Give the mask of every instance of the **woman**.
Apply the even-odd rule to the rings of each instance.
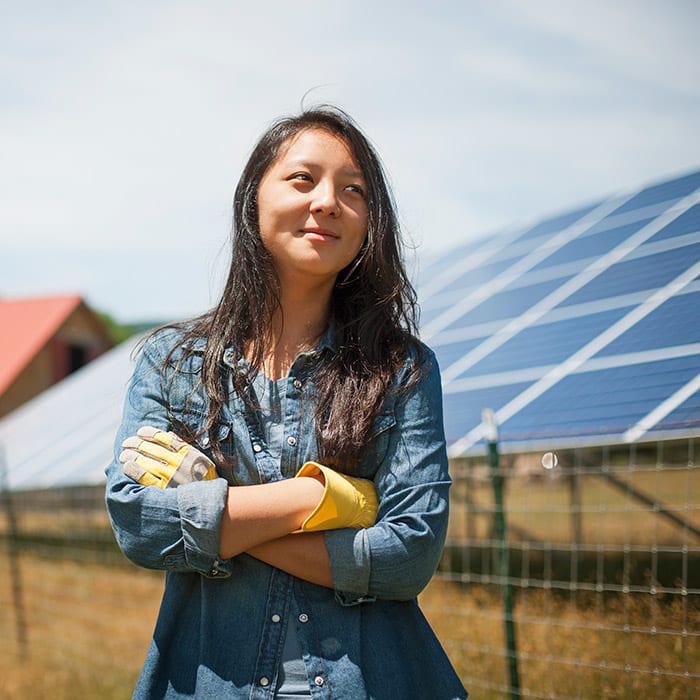
[[[107,504],[120,547],[136,564],[167,571],[161,612],[134,697],[452,699],[467,695],[417,605],[416,597],[434,573],[446,534],[449,484],[443,431],[439,373],[433,354],[415,338],[414,294],[402,265],[397,218],[378,156],[348,116],[336,108],[323,107],[277,121],[265,132],[250,156],[235,193],[232,267],[219,305],[205,316],[155,332],[143,345],[129,389],[114,462],[108,467]]]

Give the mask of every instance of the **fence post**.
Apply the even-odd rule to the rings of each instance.
[[[23,661],[28,658],[27,628],[24,610],[22,582],[19,558],[19,541],[17,523],[13,507],[11,493],[9,485],[9,478],[3,445],[0,443],[0,498],[4,503],[7,521],[7,532],[6,536],[13,601],[13,606],[15,611],[16,631],[20,657]]]
[[[482,423],[484,427],[484,436],[488,444],[489,459],[494,495],[494,529],[497,542],[497,574],[501,583],[504,611],[504,622],[510,684],[510,697],[514,700],[520,699],[520,688],[515,628],[513,612],[513,599],[509,568],[509,551],[506,536],[506,529],[503,499],[503,487],[504,479],[500,467],[500,461],[498,447],[498,425],[494,410],[485,408],[482,412]]]

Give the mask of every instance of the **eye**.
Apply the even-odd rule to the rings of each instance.
[[[294,174],[288,179],[293,180],[297,180],[307,182],[313,181],[309,173],[303,172],[299,172]]]
[[[352,185],[348,185],[345,189],[351,192],[356,193],[363,197],[365,196],[365,192],[363,187],[361,185],[357,184],[350,184]]]

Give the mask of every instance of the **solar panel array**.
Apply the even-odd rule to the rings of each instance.
[[[509,230],[448,252],[423,268],[418,289],[422,310],[422,336],[436,352],[443,372],[446,433],[452,456],[483,450],[481,410],[492,407],[499,419],[501,448],[505,451],[700,435],[700,171],[629,194],[620,196],[522,228]],[[129,342],[98,359],[0,421],[0,488],[21,489],[102,482],[104,467],[111,455],[127,381],[132,369]]]
[[[502,449],[510,451],[591,444],[619,443],[700,435],[700,170],[537,223],[472,242],[435,259],[421,271],[418,292],[422,310],[422,337],[436,352],[442,370],[447,440],[453,457],[483,450],[482,408],[495,410]]]

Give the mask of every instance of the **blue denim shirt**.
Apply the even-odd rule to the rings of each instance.
[[[220,525],[228,486],[263,483],[292,477],[306,461],[318,459],[314,428],[315,390],[310,375],[313,364],[335,348],[329,331],[314,352],[298,355],[290,370],[286,390],[282,459],[270,456],[255,416],[232,390],[218,434],[230,464],[219,468],[220,478],[164,490],[141,486],[124,475],[118,458],[121,442],[144,425],[180,432],[198,433],[206,422],[207,400],[199,384],[203,342],[188,354],[178,348],[161,377],[161,369],[170,349],[180,341],[177,331],[165,330],[151,337],[142,348],[127,394],[122,423],[116,439],[114,460],[107,468],[107,506],[116,536],[125,555],[138,565],[166,571],[166,585],[155,631],[134,696],[138,698],[274,698],[285,635],[289,625],[295,625],[313,699],[450,700],[467,695],[415,600],[433,574],[441,553],[447,526],[449,480],[443,430],[440,379],[435,358],[426,347],[427,372],[407,395],[390,391],[371,440],[361,456],[356,475],[374,480],[379,500],[377,523],[368,529],[341,529],[325,532],[334,585],[333,590],[301,580],[245,554],[221,561],[218,552]],[[211,438],[205,432],[195,444],[207,453]],[[228,350],[223,361],[232,368],[240,361]],[[409,359],[396,384],[408,368]]]

